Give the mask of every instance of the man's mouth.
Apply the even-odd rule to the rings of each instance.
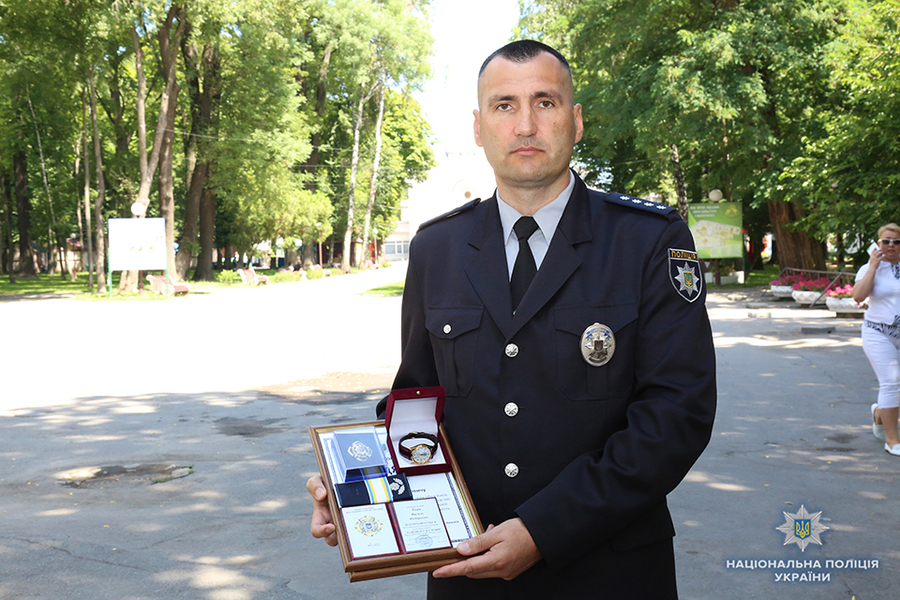
[[[528,145],[530,146],[521,146],[513,150],[512,154],[527,156],[535,155],[543,152],[543,150],[537,147]]]

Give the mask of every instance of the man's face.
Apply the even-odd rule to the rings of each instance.
[[[489,63],[479,80],[478,91],[479,109],[475,111],[474,131],[476,143],[484,148],[486,156],[494,171],[501,193],[514,190],[526,190],[555,189],[554,184],[562,182],[560,193],[568,182],[568,169],[574,146],[581,138],[583,127],[580,105],[573,105],[573,92],[569,76],[563,65],[549,53],[541,53],[526,63],[515,63],[499,56]]]

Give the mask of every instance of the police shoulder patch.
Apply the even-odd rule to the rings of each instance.
[[[670,248],[668,252],[668,268],[670,280],[678,294],[687,301],[692,303],[702,295],[703,277],[697,253],[691,250],[674,249]]]
[[[454,209],[424,222],[419,225],[418,232],[432,225],[463,213],[469,211],[482,201],[480,198],[476,198],[476,199]]]
[[[643,199],[617,193],[606,193],[605,200],[611,203],[634,208],[662,215],[667,215],[676,209],[673,207]]]

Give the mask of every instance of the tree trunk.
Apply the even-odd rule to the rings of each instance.
[[[359,267],[365,269],[368,263],[368,252],[369,230],[371,224],[372,214],[376,197],[378,170],[379,170],[382,146],[382,129],[385,101],[385,86],[384,76],[382,73],[380,87],[379,110],[376,123],[375,135],[376,139],[375,149],[368,201],[363,228],[363,241],[362,246],[364,257]],[[377,252],[373,263],[378,264]]]
[[[148,170],[146,124],[146,79],[143,64],[143,53],[137,30],[132,26],[131,33],[135,56],[136,72],[138,87],[136,102],[138,141],[138,150],[140,181],[141,187],[149,179]],[[150,203],[146,201],[145,206]]]
[[[186,153],[188,164],[187,194],[182,232],[178,255],[176,261],[179,278],[186,279],[189,275],[190,268],[194,255],[197,251],[197,235],[199,214],[205,185],[212,167],[211,160],[198,159],[197,154],[202,153],[205,146],[197,142],[199,136],[209,135],[212,131],[213,113],[216,101],[221,97],[218,51],[211,45],[206,45],[202,53],[203,87],[201,92],[200,64],[196,47],[185,42],[182,46],[182,51],[188,71],[192,75],[188,80],[191,103],[191,134]],[[213,238],[206,236],[207,249],[201,248],[199,253],[208,255],[211,261]],[[212,278],[211,265],[206,271],[205,278]]]
[[[26,82],[26,95],[35,131],[39,154],[43,184],[47,196],[50,220],[48,227],[48,240],[47,249],[51,264],[50,273],[54,273],[58,265],[60,276],[64,279],[68,270],[72,281],[75,281],[75,276],[68,267],[65,250],[58,234],[55,216],[55,212],[46,171],[46,165],[44,157],[42,143],[33,106],[30,95],[30,89]],[[59,260],[55,259],[51,250],[54,246],[57,249]]]
[[[342,252],[341,269],[346,273],[350,272],[354,223],[355,190],[359,158],[360,135],[364,120],[364,108],[367,95],[361,90],[358,104],[355,113],[350,177],[348,195],[347,222],[345,232]]]
[[[5,225],[4,232],[4,258],[6,259],[3,265],[5,272],[8,274],[10,283],[15,285],[15,272],[13,267],[13,263],[15,251],[12,243],[10,211],[11,212],[5,175],[0,174],[0,199],[2,199]]]
[[[30,219],[31,207],[27,184],[27,158],[25,152],[20,150],[13,155],[15,186],[15,192],[18,218],[17,220],[19,236],[19,276],[29,278],[36,278],[37,274],[34,251],[30,231],[31,223]]]
[[[215,223],[216,197],[214,192],[209,189],[204,189],[200,201],[199,229],[200,237],[200,250],[197,268],[194,276],[194,280],[215,281],[212,264],[213,258],[213,250],[215,243]]]
[[[175,241],[174,224],[174,186],[173,163],[173,151],[175,116],[175,103],[177,96],[177,86],[176,91],[169,96],[169,102],[168,119],[165,133],[162,139],[162,146],[160,154],[158,181],[158,187],[160,214],[165,220],[166,245],[168,270],[177,279],[183,279],[178,275],[175,260],[174,245]]]
[[[315,264],[317,260],[317,250],[318,246],[316,242],[304,240],[301,249],[301,259],[302,267],[307,270]]]
[[[105,268],[106,267],[105,254],[106,245],[104,224],[102,211],[105,198],[105,181],[104,177],[102,155],[97,116],[96,97],[93,76],[93,69],[89,73],[91,115],[97,184],[97,197],[94,204],[94,213],[96,224],[96,264],[98,288],[97,293],[105,293],[107,284]]]
[[[783,268],[787,267],[816,270],[825,270],[825,252],[822,244],[811,238],[804,232],[790,230],[786,225],[798,221],[804,216],[802,210],[796,202],[789,202],[774,200],[768,202],[769,213],[774,237],[777,241],[778,255],[778,264]]]
[[[171,161],[171,143],[174,136],[174,106],[178,91],[176,65],[177,57],[172,48],[178,48],[185,28],[185,20],[183,16],[183,5],[172,4],[164,21],[159,27],[157,34],[160,51],[160,57],[165,85],[161,95],[160,108],[152,149],[147,157],[145,114],[146,91],[145,78],[143,67],[143,53],[136,30],[132,27],[132,37],[136,58],[136,68],[139,87],[136,102],[138,115],[139,153],[141,172],[141,179],[136,200],[146,208],[149,204],[149,195],[152,184],[153,175],[160,162],[163,147],[168,143]],[[169,271],[175,276],[174,251],[174,215],[173,198],[169,203],[164,198],[164,191],[161,186],[159,190],[160,198],[161,216],[166,219],[167,260]],[[137,285],[137,272],[129,272],[123,275],[119,291],[133,291]],[[163,185],[167,178],[163,174],[160,167],[159,186]],[[171,34],[172,24],[177,18],[178,24],[175,33]],[[172,177],[170,164],[168,179]],[[170,210],[171,214],[167,215],[165,210]],[[170,209],[162,208],[172,205]],[[165,135],[168,142],[164,142]]]
[[[93,240],[93,233],[90,206],[90,174],[89,163],[90,159],[89,146],[87,134],[86,102],[84,96],[84,92],[82,89],[82,118],[83,116],[82,136],[84,160],[84,202],[83,206],[86,226],[86,240],[88,251],[87,267],[89,282],[89,291],[94,291],[94,263]]]
[[[319,147],[321,139],[321,130],[326,104],[327,95],[326,85],[328,69],[330,64],[330,59],[333,52],[332,45],[327,45],[324,51],[321,62],[319,66],[319,75],[316,92],[316,113],[318,117],[317,123],[317,127],[311,139],[312,145],[312,149],[306,165],[305,170],[310,174],[310,178],[305,185],[308,190],[313,191],[316,189],[316,173],[318,165],[319,151]]]
[[[688,219],[688,201],[684,176],[680,161],[677,145],[673,143],[670,146],[670,160],[675,187],[679,214],[686,223]]]

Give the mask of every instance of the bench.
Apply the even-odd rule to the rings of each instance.
[[[162,275],[151,275],[149,274],[145,277],[151,286],[152,291],[161,295],[187,295],[190,291],[190,286],[186,283],[181,283],[174,281],[170,274],[168,277],[168,286],[166,286],[166,276]]]
[[[266,285],[268,281],[268,276],[262,275],[258,275],[252,267],[245,269],[238,269],[238,273],[240,276],[243,283],[247,285]]]

